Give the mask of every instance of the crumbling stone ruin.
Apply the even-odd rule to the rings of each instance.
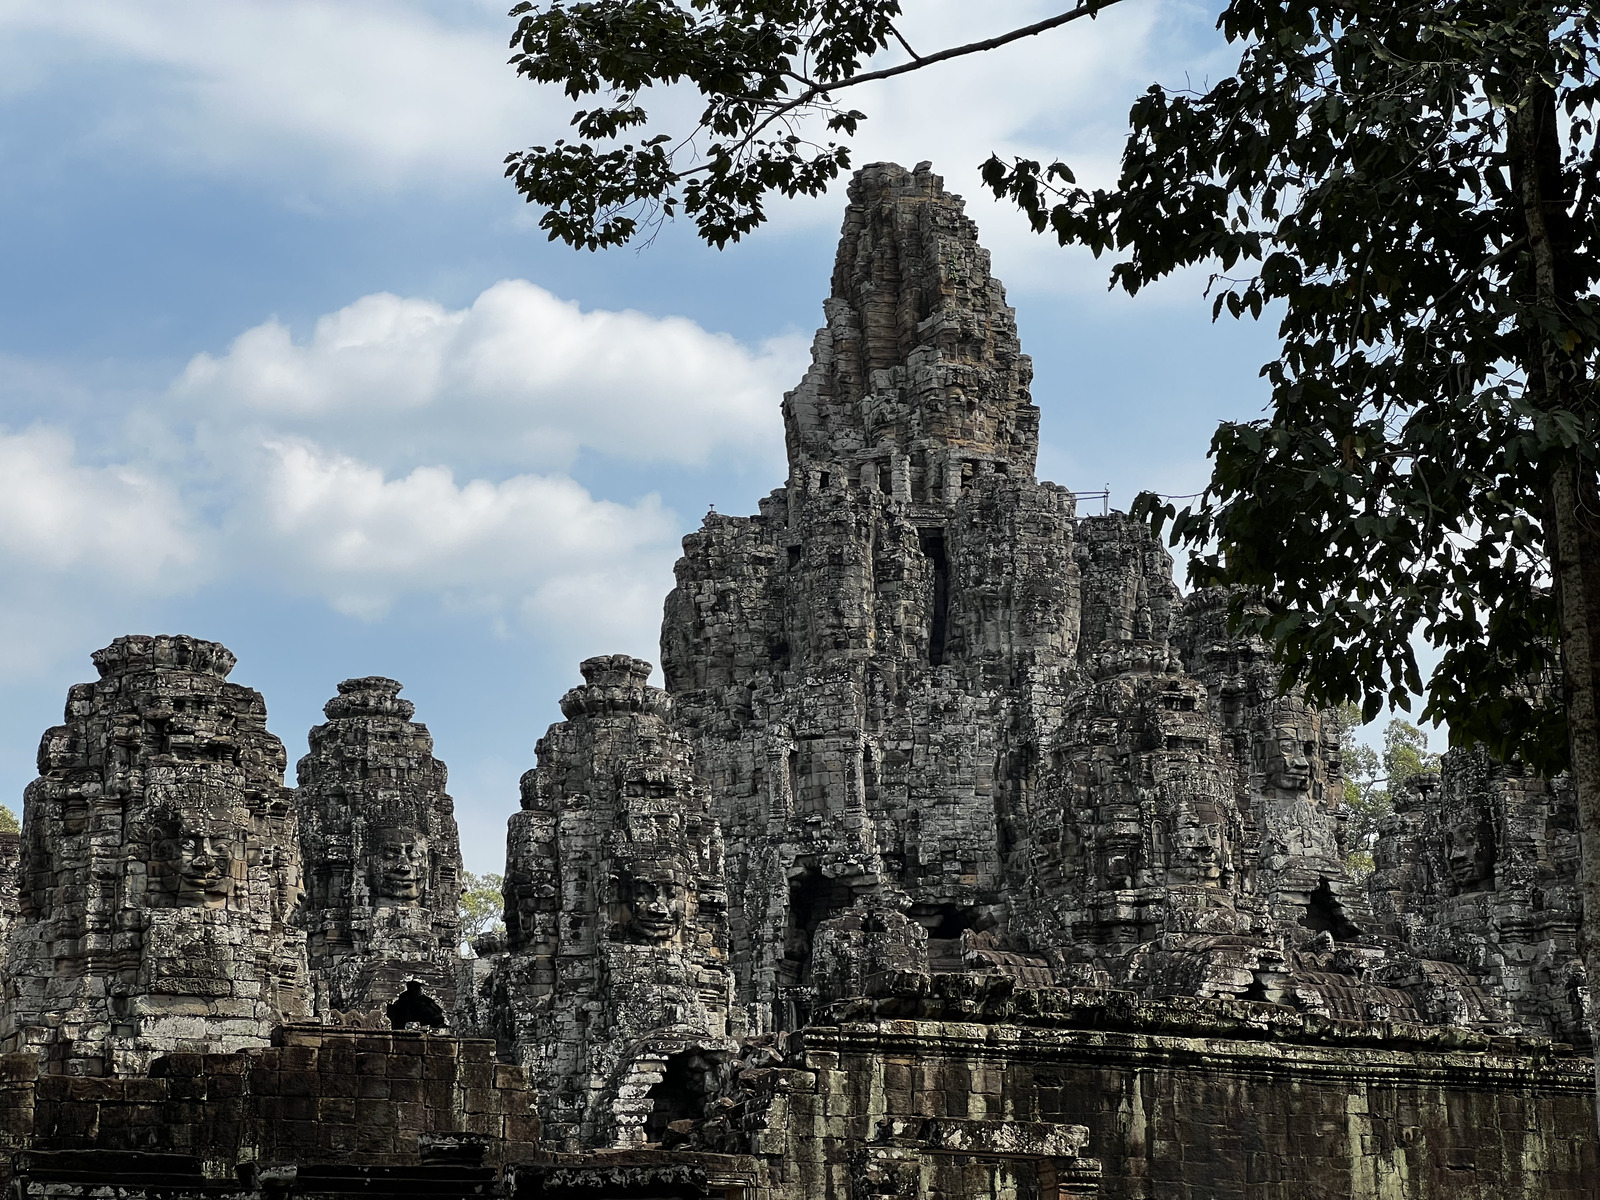
[[[329,1013],[386,1013],[402,1028],[410,1024],[444,1029],[453,1010],[460,965],[458,944],[461,859],[452,801],[445,792],[446,768],[432,756],[433,742],[425,726],[411,721],[415,706],[397,696],[402,685],[379,676],[345,680],[325,707],[328,722],[309,731],[310,753],[298,762],[296,789],[307,890],[302,915],[317,1010]]]
[[[141,1074],[160,1053],[230,1051],[267,1045],[272,1027],[308,1011],[304,934],[291,921],[301,885],[295,809],[283,780],[285,749],[267,730],[261,694],[227,681],[236,659],[217,643],[177,637],[122,637],[92,656],[101,678],[70,691],[63,725],[46,732],[39,751],[40,776],[24,795],[18,916],[8,946],[0,1035],[7,1050],[35,1052],[51,1072],[88,1075]]]
[[[25,807],[0,1025],[0,1156],[22,1197],[371,1195],[812,1199],[1102,1196],[1121,1200],[1578,1198],[1600,1179],[1573,802],[1567,784],[1456,751],[1400,795],[1365,881],[1347,873],[1339,728],[1280,681],[1265,644],[1228,628],[1229,594],[1179,592],[1169,554],[1124,514],[1078,517],[1072,492],[1034,478],[1039,419],[1012,312],[960,203],[929,170],[879,164],[857,173],[812,368],[782,403],[790,477],[747,518],[711,514],[686,540],[662,626],[662,689],[644,660],[590,657],[538,749],[507,831],[504,930],[458,950],[459,851],[444,769],[396,682],[375,676],[341,682],[289,789],[259,694],[226,682],[233,656],[195,638],[123,638],[94,656],[102,679],[70,692],[66,724],[46,734]]]
[[[1435,970],[1466,978],[1483,1005],[1505,1015],[1508,1024],[1547,1032],[1558,1040],[1592,1045],[1584,1007],[1592,1002],[1579,953],[1582,907],[1577,880],[1579,849],[1575,798],[1566,779],[1546,780],[1514,764],[1496,764],[1483,752],[1451,752],[1444,756],[1441,774],[1419,776],[1398,794],[1394,812],[1381,826],[1371,890],[1381,932],[1431,960]],[[1448,999],[1449,988],[1441,979],[1432,988]],[[1440,1018],[1456,1016],[1446,1008]]]
[[[659,1140],[665,1123],[695,1115],[656,1101],[689,1088],[681,1077],[705,1075],[713,1060],[730,1056],[727,903],[721,831],[691,770],[687,743],[671,726],[671,699],[647,682],[652,665],[624,655],[588,659],[581,665],[585,682],[562,697],[564,720],[538,744],[539,767],[522,777],[522,809],[511,818],[506,871],[507,950],[494,980],[497,1029],[543,1098],[546,1141],[566,1151],[595,1146],[633,1147]]]

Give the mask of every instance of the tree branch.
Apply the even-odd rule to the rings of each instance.
[[[975,53],[985,52],[1024,38],[1037,35],[1085,16],[1093,17],[1100,11],[1119,2],[1119,0],[1084,0],[1078,6],[1066,12],[991,38],[940,51],[904,64],[854,76],[830,85],[825,90],[833,90],[895,76],[943,61]]]
[[[919,58],[901,38],[901,43],[913,56],[914,61],[857,75],[828,84],[814,83],[798,96],[777,107],[740,139],[738,144],[746,145],[769,124],[829,93],[861,84],[899,76],[944,61],[994,49],[1024,38],[1040,34],[1086,16],[1093,17],[1120,0],[1083,0],[1078,6],[1066,12],[991,38],[947,49]]]
[[[917,54],[897,28],[891,25],[889,28],[895,38],[911,57],[914,61],[921,62],[921,56]]]

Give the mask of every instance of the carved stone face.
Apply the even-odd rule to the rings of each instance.
[[[378,899],[413,905],[422,899],[428,853],[427,841],[423,836],[396,829],[385,829],[380,836],[373,864],[373,889]]]
[[[1452,883],[1458,891],[1476,890],[1492,880],[1495,854],[1493,831],[1487,820],[1467,819],[1449,826],[1446,831],[1445,844],[1446,863]]]
[[[164,836],[156,843],[154,868],[165,878],[173,902],[180,907],[220,908],[226,905],[233,883],[233,864],[242,847],[240,834],[225,823],[195,815],[185,814],[169,824]]]
[[[1272,744],[1268,747],[1267,781],[1270,786],[1285,792],[1304,792],[1311,786],[1312,760],[1316,747],[1311,731],[1296,724],[1282,723],[1274,731]]]
[[[510,900],[508,934],[515,943],[532,935],[536,928],[540,909],[539,882],[532,871],[524,867],[509,869],[506,877],[505,888]]]
[[[624,899],[630,914],[626,930],[647,941],[662,942],[676,937],[684,924],[687,912],[688,890],[669,869],[647,869],[631,875],[625,880]]]
[[[1101,852],[1103,882],[1108,886],[1115,888],[1129,888],[1136,885],[1135,879],[1142,857],[1142,847],[1137,839],[1113,835],[1103,844]]]
[[[1172,874],[1174,882],[1217,886],[1222,878],[1226,862],[1226,838],[1222,823],[1205,821],[1184,821],[1174,830]]]

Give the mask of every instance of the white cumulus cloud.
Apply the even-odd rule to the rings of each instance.
[[[38,426],[12,435],[0,430],[0,559],[9,560],[16,570],[74,573],[86,570],[115,576],[123,586],[160,591],[173,587],[195,562],[200,548],[196,528],[171,485],[138,468],[124,465],[94,466],[78,462],[72,437],[61,430]]]
[[[492,285],[465,309],[380,292],[325,315],[301,338],[277,320],[246,329],[220,354],[197,354],[166,388],[149,395],[87,442],[51,425],[0,433],[0,627],[40,622],[23,614],[55,613],[63,629],[146,626],[154,603],[214,586],[320,599],[340,614],[378,622],[401,603],[473,614],[497,632],[579,652],[623,648],[650,655],[679,545],[680,518],[660,500],[661,481],[748,472],[777,477],[782,461],[780,394],[799,377],[806,350],[798,337],[753,347],[682,318],[581,309],[524,280]],[[585,456],[584,482],[569,472]]]
[[[595,611],[612,614],[624,627],[636,622],[636,615],[616,603],[660,582],[675,553],[676,522],[653,495],[630,505],[598,499],[569,478],[521,475],[497,483],[479,478],[458,483],[446,467],[421,467],[394,479],[370,464],[298,440],[264,444],[257,472],[231,518],[235,540],[250,560],[270,565],[291,590],[322,595],[340,612],[368,619],[380,617],[401,596],[430,592],[452,603],[498,615],[531,611],[544,618],[560,617],[538,601],[542,594],[566,595],[579,625],[594,625]]]
[[[510,280],[488,287],[467,310],[449,310],[429,300],[374,293],[320,319],[308,339],[298,341],[275,319],[242,333],[224,354],[195,356],[174,386],[174,396],[199,418],[218,425],[261,425],[290,430],[388,464],[442,462],[495,463],[542,468],[566,467],[583,448],[632,461],[702,467],[714,456],[754,457],[769,469],[782,460],[778,400],[802,371],[806,353],[801,338],[778,339],[753,349],[683,318],[581,309],[524,280]]]
[[[492,179],[505,152],[525,144],[547,102],[505,66],[511,24],[500,5],[422,3],[416,0],[243,0],[206,4],[185,0],[144,0],[132,5],[111,0],[11,0],[0,7],[0,68],[5,68],[0,94],[65,85],[116,98],[99,110],[89,141],[155,156],[185,166],[267,182],[276,189],[293,177],[313,192],[325,186],[368,188]]]
[[[0,427],[0,671],[15,679],[47,669],[66,648],[80,644],[88,627],[101,637],[108,617],[118,612],[134,623],[164,598],[188,589],[204,576],[209,535],[184,505],[176,488],[152,471],[127,464],[97,465],[83,462],[69,433],[41,424],[12,434]]]

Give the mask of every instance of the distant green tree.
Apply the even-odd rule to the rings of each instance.
[[[17,816],[8,806],[0,805],[0,833],[20,833],[20,828]]]
[[[1417,775],[1439,770],[1440,756],[1429,751],[1426,734],[1416,726],[1399,718],[1393,718],[1386,729],[1384,737],[1383,768],[1391,791]]]
[[[477,874],[464,870],[462,878],[463,890],[459,905],[461,938],[469,940],[486,933],[504,931],[502,887],[504,878],[498,873]]]
[[[1429,751],[1427,734],[1415,725],[1400,718],[1392,718],[1385,729],[1383,752],[1357,739],[1357,732],[1361,725],[1359,705],[1348,702],[1339,708],[1344,774],[1344,801],[1350,813],[1346,842],[1346,866],[1356,878],[1363,878],[1374,870],[1373,851],[1382,819],[1393,811],[1393,791],[1416,775],[1437,771],[1440,755]]]
[[[1381,787],[1382,765],[1377,749],[1358,739],[1357,733],[1362,724],[1359,705],[1347,703],[1340,706],[1339,715],[1344,776],[1343,793],[1346,807],[1350,814],[1346,835],[1346,867],[1358,879],[1370,874],[1374,868],[1373,850],[1380,820],[1391,810],[1389,793]]]

